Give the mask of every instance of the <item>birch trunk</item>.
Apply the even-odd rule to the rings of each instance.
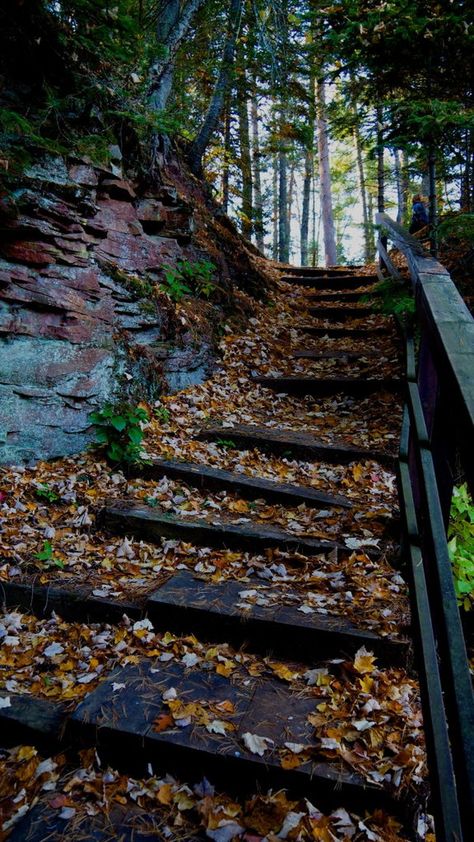
[[[237,105],[239,121],[240,166],[242,182],[242,204],[241,215],[243,236],[247,239],[251,239],[253,227],[253,202],[252,169],[250,147],[250,140],[248,106],[248,97],[247,82],[245,70],[245,58],[242,46],[239,50],[240,60],[240,73],[238,83]]]
[[[166,106],[172,85],[175,59],[178,50],[188,31],[192,18],[206,0],[189,0],[180,14],[180,0],[167,0],[158,17],[157,26],[157,42],[167,50],[165,56],[156,60],[150,68],[148,97],[151,108],[157,111],[163,110]]]

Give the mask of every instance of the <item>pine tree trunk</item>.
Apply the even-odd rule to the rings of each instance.
[[[273,159],[272,197],[272,230],[273,234],[272,241],[272,259],[276,261],[278,258],[279,234],[279,226],[278,209],[279,205],[278,196],[279,176],[278,161],[278,156],[274,154]]]
[[[317,123],[318,127],[318,140],[320,183],[320,196],[322,215],[326,266],[336,265],[337,257],[335,231],[332,201],[328,134],[325,99],[325,86],[324,81],[319,81],[317,85],[318,117]]]
[[[408,162],[406,153],[403,149],[401,152],[401,167],[402,189],[402,224],[406,224],[408,220],[408,209],[409,181]]]
[[[253,175],[254,197],[254,228],[257,248],[264,254],[265,249],[264,242],[264,231],[263,206],[261,180],[261,159],[258,118],[258,108],[256,94],[254,89],[251,101],[252,142],[253,144]]]
[[[279,261],[285,263],[289,262],[288,222],[287,212],[288,208],[287,181],[287,155],[284,146],[284,141],[280,140],[280,149],[278,155],[278,223],[279,229],[278,247]]]
[[[291,224],[293,216],[293,208],[295,184],[295,164],[293,161],[290,166],[290,170],[288,182],[287,211],[287,238],[289,250],[290,250],[291,238]]]
[[[397,215],[396,219],[399,224],[401,224],[403,220],[403,191],[401,166],[399,150],[395,147],[393,151],[394,161],[394,171],[397,194]]]
[[[238,83],[237,104],[239,124],[240,164],[242,183],[242,209],[241,214],[242,226],[241,230],[244,237],[250,241],[253,228],[253,203],[252,170],[250,147],[249,118],[248,111],[248,94],[245,67],[245,57],[242,46],[239,46],[239,60],[240,71]]]
[[[383,123],[383,114],[382,109],[379,105],[376,110],[377,130],[377,186],[378,190],[377,199],[377,204],[378,212],[383,213],[385,210],[385,182],[384,159],[384,146]]]
[[[189,153],[189,161],[192,171],[199,176],[202,171],[202,159],[212,135],[216,128],[221,114],[226,95],[230,87],[232,80],[236,40],[240,29],[242,8],[242,0],[231,0],[230,5],[228,29],[225,43],[220,71],[206,117]]]
[[[305,166],[304,175],[303,194],[302,211],[300,235],[301,259],[301,266],[308,266],[308,248],[309,226],[310,203],[313,168],[313,154],[311,149],[305,149]]]
[[[358,123],[356,122],[354,129],[353,135],[356,152],[357,164],[363,217],[364,245],[365,260],[370,261],[373,257],[373,252],[371,220],[369,216],[367,195],[362,148]]]

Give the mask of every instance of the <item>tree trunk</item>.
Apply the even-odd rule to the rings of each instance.
[[[278,248],[279,256],[279,261],[285,263],[289,262],[288,222],[287,212],[288,208],[287,181],[287,156],[283,140],[280,140],[280,147],[278,155],[278,176],[279,180],[278,189],[278,210],[279,232]]]
[[[326,266],[336,265],[337,259],[334,219],[333,213],[328,134],[325,101],[325,85],[323,79],[317,83],[318,118],[317,122],[318,128],[318,140],[320,183],[320,198],[322,215]]]
[[[290,172],[288,181],[287,212],[286,218],[287,220],[287,234],[288,248],[290,252],[291,236],[291,224],[293,216],[293,207],[295,184],[295,164],[293,160],[290,166]]]
[[[431,252],[436,258],[437,254],[437,233],[436,229],[437,225],[437,202],[436,179],[436,158],[434,146],[430,145],[429,150],[428,164],[429,184],[429,218],[430,226],[431,248]]]
[[[242,0],[231,0],[230,5],[228,28],[219,75],[214,90],[207,114],[200,130],[190,150],[189,161],[192,171],[198,175],[202,173],[202,159],[211,137],[217,126],[222,110],[226,94],[230,87],[232,81],[235,49],[236,42],[240,28],[242,7]]]
[[[278,209],[279,205],[278,198],[279,172],[277,155],[273,155],[273,160],[272,196],[272,230],[273,234],[272,243],[272,260],[278,260],[279,232],[279,226]]]
[[[377,106],[376,112],[377,130],[377,186],[378,190],[377,199],[377,207],[379,212],[382,213],[385,211],[385,183],[384,160],[384,146],[383,123],[383,114],[381,106]]]
[[[242,182],[242,209],[241,214],[242,226],[241,230],[244,237],[250,241],[253,228],[253,202],[252,169],[250,146],[247,82],[245,68],[245,54],[241,45],[239,49],[240,63],[240,73],[238,78],[237,95],[237,105],[239,121],[240,166]]]
[[[367,196],[362,148],[358,123],[356,121],[353,134],[356,151],[357,164],[359,180],[359,187],[360,191],[363,215],[364,244],[365,260],[370,261],[373,257],[373,250],[371,232],[372,234],[371,221],[369,216]],[[355,117],[356,112],[354,108]]]
[[[395,147],[393,151],[394,161],[394,170],[397,194],[397,214],[396,221],[400,224],[402,224],[403,218],[403,191],[401,166],[399,150]]]
[[[304,175],[303,194],[302,211],[300,235],[301,261],[302,266],[308,266],[308,250],[309,222],[311,189],[313,170],[313,154],[311,149],[307,148],[305,151],[305,166]]]
[[[231,125],[232,121],[231,116],[231,97],[229,93],[226,99],[225,114],[224,118],[225,122],[224,131],[224,156],[222,172],[222,207],[225,213],[228,214],[229,204],[230,171],[231,149]]]
[[[255,89],[251,101],[252,142],[253,144],[253,175],[254,197],[254,228],[257,248],[264,254],[264,232],[263,209],[262,191],[261,182],[261,157],[259,136],[258,115],[258,107]]]
[[[165,108],[172,86],[175,56],[188,31],[193,16],[206,0],[189,0],[180,15],[180,0],[166,0],[158,16],[157,25],[157,41],[164,49],[165,55],[153,63],[150,69],[148,94],[150,107],[159,112]]]
[[[408,162],[406,153],[403,149],[401,152],[401,168],[402,190],[402,224],[407,224],[408,208],[409,182]]]

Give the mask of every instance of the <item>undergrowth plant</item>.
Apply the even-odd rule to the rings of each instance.
[[[468,492],[467,483],[454,488],[451,506],[448,536],[449,541],[448,546],[453,569],[455,589],[459,605],[466,611],[472,608],[474,601],[474,504]]]
[[[192,262],[185,259],[179,259],[174,267],[165,263],[163,267],[165,279],[163,284],[163,288],[174,301],[179,301],[186,294],[195,294],[200,297],[210,298],[216,287],[213,278],[216,267],[211,261],[205,260]]]
[[[374,289],[378,297],[373,299],[369,293],[360,300],[366,303],[370,302],[374,309],[384,314],[402,317],[412,317],[415,313],[415,302],[408,287],[390,278],[388,278],[375,285]]]
[[[89,417],[96,429],[96,440],[98,444],[105,446],[107,456],[112,462],[129,464],[141,460],[142,456],[143,424],[149,421],[148,413],[144,408],[126,403],[122,403],[115,405],[108,403],[101,410],[91,413]]]

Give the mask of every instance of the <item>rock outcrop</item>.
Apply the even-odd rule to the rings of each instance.
[[[87,159],[46,157],[27,170],[11,190],[0,198],[1,245],[0,252],[0,462],[23,462],[81,451],[92,438],[88,414],[108,401],[122,398],[154,400],[163,388],[179,389],[205,377],[211,360],[212,328],[220,309],[193,299],[200,316],[201,333],[190,330],[185,316],[177,317],[173,303],[159,290],[163,264],[174,264],[178,258],[214,260],[218,267],[219,283],[229,292],[245,247],[235,232],[227,233],[229,255],[225,258],[209,232],[209,219],[199,221],[199,210],[171,182],[151,192],[139,191],[122,173],[119,149],[114,147],[110,166],[96,167]],[[252,272],[252,254],[243,255],[247,274]]]

